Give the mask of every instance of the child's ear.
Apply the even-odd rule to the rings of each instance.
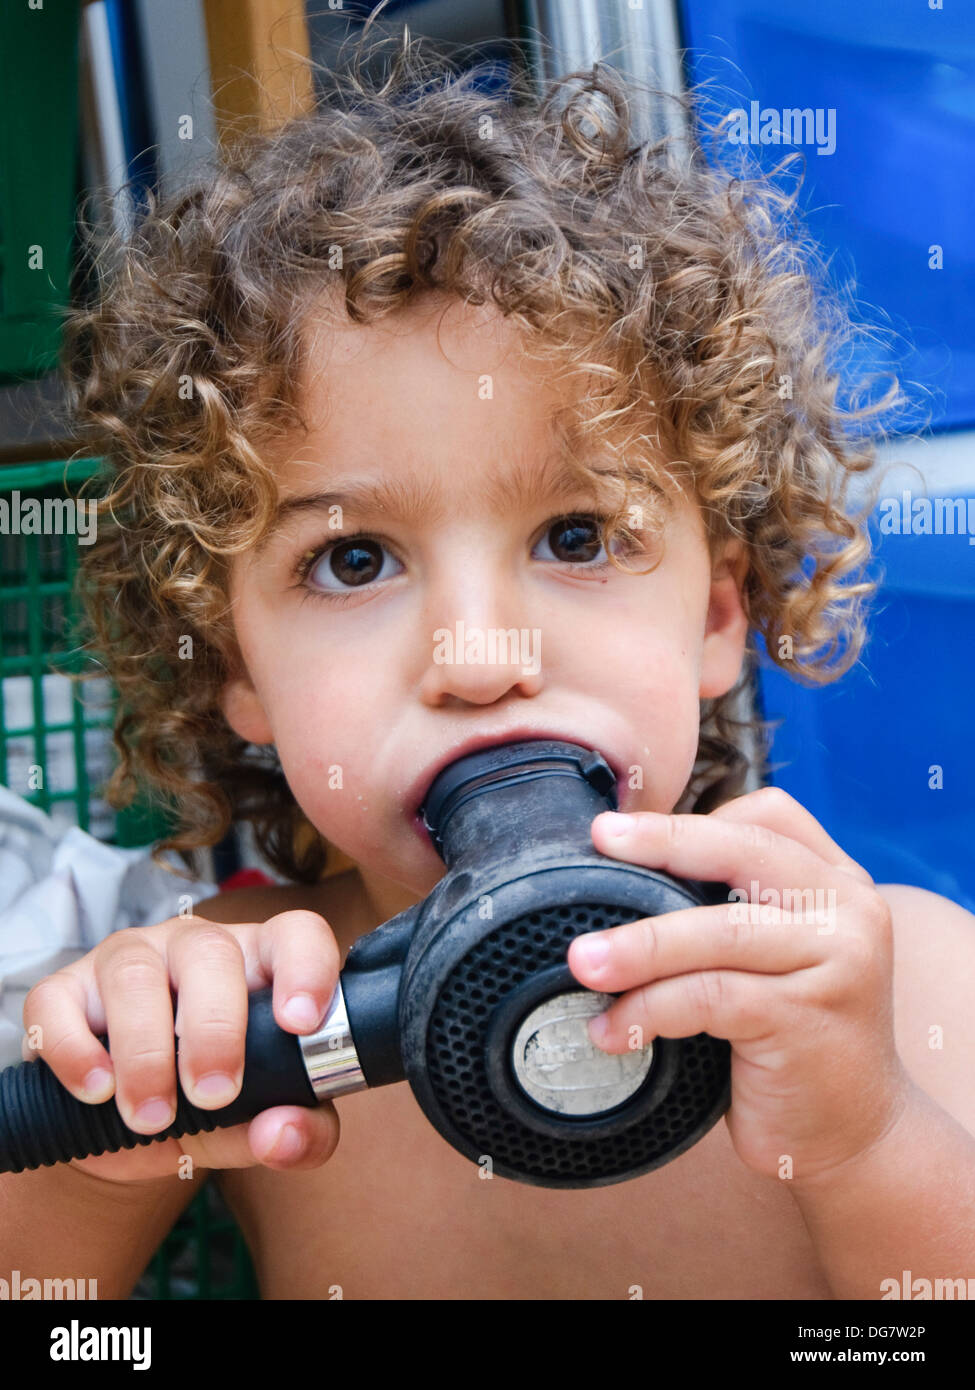
[[[274,736],[260,699],[247,674],[238,673],[229,678],[221,692],[219,703],[226,720],[232,730],[248,742],[257,745],[274,743]]]
[[[702,649],[699,696],[711,700],[729,692],[740,675],[749,625],[743,597],[743,588],[748,569],[748,557],[743,541],[729,540],[717,556],[713,564],[709,606]]]

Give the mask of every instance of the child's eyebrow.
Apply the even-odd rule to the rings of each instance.
[[[379,514],[408,523],[423,519],[435,523],[443,519],[447,510],[445,500],[432,478],[408,472],[404,477],[371,479],[353,477],[336,479],[331,489],[285,498],[279,501],[271,524],[254,548],[254,554],[259,556],[289,519],[305,514],[326,511],[336,506],[359,515]],[[533,458],[520,457],[506,472],[483,487],[485,501],[500,514],[515,514],[544,499],[564,501],[579,497],[588,490],[584,481],[569,472],[562,458],[553,454],[540,469]],[[643,471],[624,467],[603,470],[653,488],[659,490]]]

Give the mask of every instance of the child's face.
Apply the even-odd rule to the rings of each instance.
[[[261,549],[234,558],[231,580],[232,615],[247,673],[227,683],[222,706],[232,728],[251,743],[274,743],[293,795],[319,832],[369,871],[425,896],[444,873],[444,865],[412,815],[432,776],[470,738],[509,742],[513,735],[561,736],[601,750],[620,775],[620,809],[671,811],[687,783],[697,752],[700,699],[729,690],[740,671],[747,626],[739,595],[742,566],[738,548],[730,545],[712,566],[698,509],[678,500],[666,525],[663,559],[651,574],[629,576],[610,565],[594,528],[552,530],[559,517],[592,514],[592,496],[560,494],[542,483],[543,466],[556,447],[551,414],[563,401],[538,367],[519,361],[518,335],[493,307],[472,308],[432,297],[374,325],[322,331],[313,339],[301,403],[313,430],[276,466],[281,501],[384,483],[414,507],[352,505],[289,511]],[[511,653],[491,646],[491,635],[514,628],[524,643]],[[304,555],[331,545],[332,552],[312,561],[303,586],[293,571]],[[518,478],[539,494],[506,500],[504,487]],[[482,654],[457,639],[459,625],[485,642]],[[624,562],[642,570],[658,551]],[[358,549],[336,539],[364,532]]]

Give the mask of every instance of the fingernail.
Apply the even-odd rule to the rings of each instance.
[[[315,1000],[308,993],[297,993],[289,998],[284,1005],[283,1014],[288,1023],[297,1028],[304,1029],[310,1029],[315,1027],[321,1022],[322,1012]]]
[[[634,829],[635,821],[633,817],[626,814],[611,812],[606,812],[600,818],[606,834],[611,837],[618,837],[628,834]]]
[[[272,1158],[276,1161],[287,1161],[297,1158],[304,1148],[304,1138],[298,1129],[292,1124],[285,1124],[275,1144],[267,1157]]]
[[[194,1091],[203,1099],[225,1104],[229,1104],[236,1094],[237,1088],[232,1078],[224,1073],[215,1072],[206,1075],[195,1082]]]
[[[174,1118],[174,1110],[170,1103],[160,1098],[155,1098],[143,1104],[135,1113],[135,1119],[142,1125],[153,1128],[169,1126]]]
[[[609,1023],[606,1014],[601,1014],[590,1020],[588,1026],[589,1035],[592,1041],[598,1045],[605,1041],[609,1030]]]
[[[610,951],[610,944],[603,933],[596,933],[578,938],[574,950],[575,955],[579,958],[582,965],[593,968],[597,968],[605,964],[609,957]]]
[[[113,1077],[111,1073],[100,1067],[94,1069],[86,1076],[83,1087],[87,1103],[95,1104],[104,1102],[110,1097],[113,1087]]]

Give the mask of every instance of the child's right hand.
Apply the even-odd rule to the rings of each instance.
[[[249,993],[273,983],[273,1015],[279,1026],[294,1034],[312,1033],[320,1027],[338,982],[341,955],[326,919],[311,911],[290,910],[258,923],[223,925],[197,917],[176,917],[149,927],[124,929],[109,936],[86,956],[40,981],[29,993],[23,1006],[25,1060],[42,1057],[65,1087],[80,1100],[96,1104],[114,1096],[126,1126],[141,1134],[157,1134],[171,1124],[175,1115],[177,1058],[174,1033],[179,1036],[178,1075],[188,1100],[205,1109],[220,1109],[237,1097],[242,1080]],[[179,1174],[181,1155],[190,1155],[194,1168],[219,1169],[264,1165],[276,1170],[312,1169],[328,1161],[339,1139],[339,1120],[332,1102],[315,1107],[283,1106],[263,1111],[247,1124],[73,1161],[71,1165],[104,1180],[126,1182]],[[285,1006],[296,994],[309,1011],[306,1017],[286,1015]],[[104,1084],[89,1092],[93,1072],[107,1071]],[[227,1082],[224,1091],[208,1090],[222,1075]],[[109,1035],[111,1056],[95,1035]],[[40,1041],[37,1049],[27,1047],[30,1036]]]

